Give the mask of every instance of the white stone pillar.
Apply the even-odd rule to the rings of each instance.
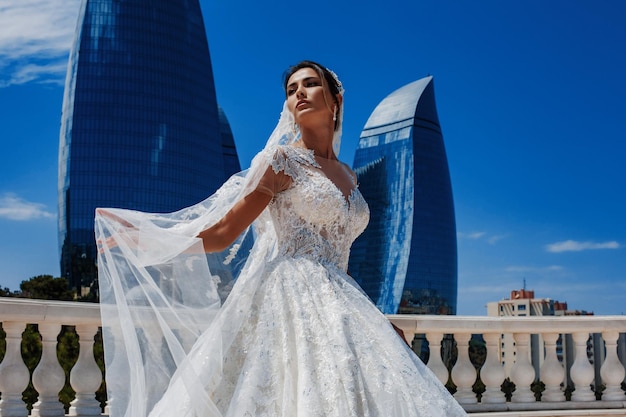
[[[103,338],[113,342],[104,346],[105,349],[106,367],[105,373],[110,371],[109,375],[113,374],[124,375],[124,369],[129,369],[130,365],[124,352],[124,342],[120,327],[115,326],[113,327],[107,327],[103,328]],[[108,393],[115,393],[115,396],[108,397],[104,411],[105,415],[117,415],[122,416],[126,413],[129,401],[129,389],[125,389],[129,381],[108,378],[106,382],[107,384]],[[111,332],[106,338],[104,332]]]
[[[37,326],[42,337],[42,357],[32,376],[33,385],[39,394],[39,400],[33,405],[32,416],[39,417],[64,417],[65,414],[63,404],[59,401],[58,394],[65,384],[65,375],[63,370],[58,361],[57,354],[57,337],[61,329],[61,324],[53,323],[41,323]]]
[[[575,390],[572,394],[572,401],[595,401],[595,395],[590,386],[594,379],[594,369],[588,360],[587,351],[587,342],[589,338],[589,333],[583,332],[576,332],[572,334],[575,345],[575,359],[570,370],[570,376],[575,386]]]
[[[449,375],[448,370],[443,362],[441,355],[441,342],[443,338],[443,333],[432,333],[425,333],[429,344],[429,352],[430,350],[429,359],[427,365],[430,370],[435,374],[441,383],[445,385],[447,383]]]
[[[511,371],[511,379],[515,384],[515,390],[512,394],[512,402],[519,403],[531,403],[536,401],[534,394],[529,388],[535,379],[535,370],[529,359],[530,333],[513,333],[516,347],[516,359]]]
[[[69,411],[69,416],[97,416],[101,414],[101,408],[99,403],[95,398],[95,394],[102,382],[102,373],[95,360],[93,352],[94,340],[94,336],[98,330],[98,325],[76,325],[76,332],[79,337],[79,343],[80,347],[78,359],[70,374],[70,383],[76,394],[76,398],[72,401]]]
[[[30,375],[21,355],[21,350],[22,334],[27,323],[19,322],[8,322],[4,321],[2,326],[6,334],[6,352],[0,367],[0,391],[3,397],[0,401],[0,416],[5,417],[24,417],[28,416],[26,405],[22,399],[22,393],[28,386]]]
[[[545,389],[542,394],[542,401],[555,402],[565,401],[565,397],[560,385],[564,381],[565,375],[565,371],[562,365],[559,361],[556,354],[556,344],[559,334],[557,333],[543,333],[542,335],[545,345],[545,359],[540,369],[540,376],[541,380],[545,385]]]
[[[501,338],[501,334],[491,333],[486,333],[482,335],[486,342],[487,354],[485,361],[480,373],[481,379],[485,386],[485,391],[482,396],[481,403],[506,403],[506,398],[504,392],[500,388],[506,377],[505,370],[501,363],[499,353],[499,346]]]
[[[452,370],[451,374],[454,384],[458,387],[454,396],[460,404],[473,404],[477,402],[476,396],[472,389],[472,387],[476,380],[476,370],[469,359],[468,348],[469,341],[471,337],[471,333],[459,333],[454,335],[457,345],[458,354],[457,355],[457,360]]]
[[[617,355],[617,342],[619,338],[619,332],[615,331],[605,331],[602,334],[606,347],[606,357],[600,371],[603,383],[606,387],[602,394],[602,401],[614,401],[612,400],[622,401],[626,400],[625,394],[621,387],[621,382],[624,380],[626,372],[623,365],[620,361]],[[602,346],[595,346],[594,349],[600,349]]]

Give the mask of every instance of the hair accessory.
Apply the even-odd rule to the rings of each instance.
[[[340,94],[343,94],[344,90],[341,82],[335,72],[327,68],[326,68],[333,78],[335,82]]]

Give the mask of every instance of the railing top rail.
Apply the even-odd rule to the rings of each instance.
[[[388,318],[405,331],[416,333],[475,333],[479,334],[494,333],[566,333],[583,332],[596,333],[608,331],[626,332],[626,316],[527,316],[505,317],[469,316],[409,315],[387,315]],[[0,322],[9,321],[15,321],[33,323],[52,322],[70,325],[83,324],[100,324],[100,304],[65,301],[39,300],[0,297]]]
[[[626,332],[626,316],[526,316],[504,317],[470,316],[407,315],[386,315],[396,325],[406,331],[417,333],[437,332],[446,334],[451,333],[555,333],[566,333],[583,332],[596,333],[608,331]]]
[[[99,324],[101,320],[99,305],[95,303],[88,303],[68,301],[36,300],[30,299],[8,298],[0,298],[0,322],[16,321],[20,322],[35,323],[51,322],[69,325],[84,324]]]

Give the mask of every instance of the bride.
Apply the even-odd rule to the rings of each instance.
[[[96,236],[100,250],[98,260],[110,417],[407,417],[462,416],[466,413],[407,345],[347,273],[350,245],[368,224],[369,210],[358,189],[356,176],[348,166],[338,160],[343,110],[343,88],[335,74],[319,64],[305,60],[287,71],[284,85],[287,98],[278,124],[263,150],[253,160],[250,169],[229,179],[215,194],[199,204],[174,213],[156,214],[117,209],[97,209]],[[243,258],[234,286],[222,305],[218,292],[219,268],[212,256],[226,263]]]

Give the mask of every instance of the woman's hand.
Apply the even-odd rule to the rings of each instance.
[[[391,325],[396,332],[410,349],[411,347],[411,346],[407,341],[404,333],[402,329],[398,327],[394,324],[391,321],[390,323]]]
[[[95,212],[101,216],[120,224],[125,227],[130,228],[135,228],[135,226],[127,221],[103,208],[97,208]]]

